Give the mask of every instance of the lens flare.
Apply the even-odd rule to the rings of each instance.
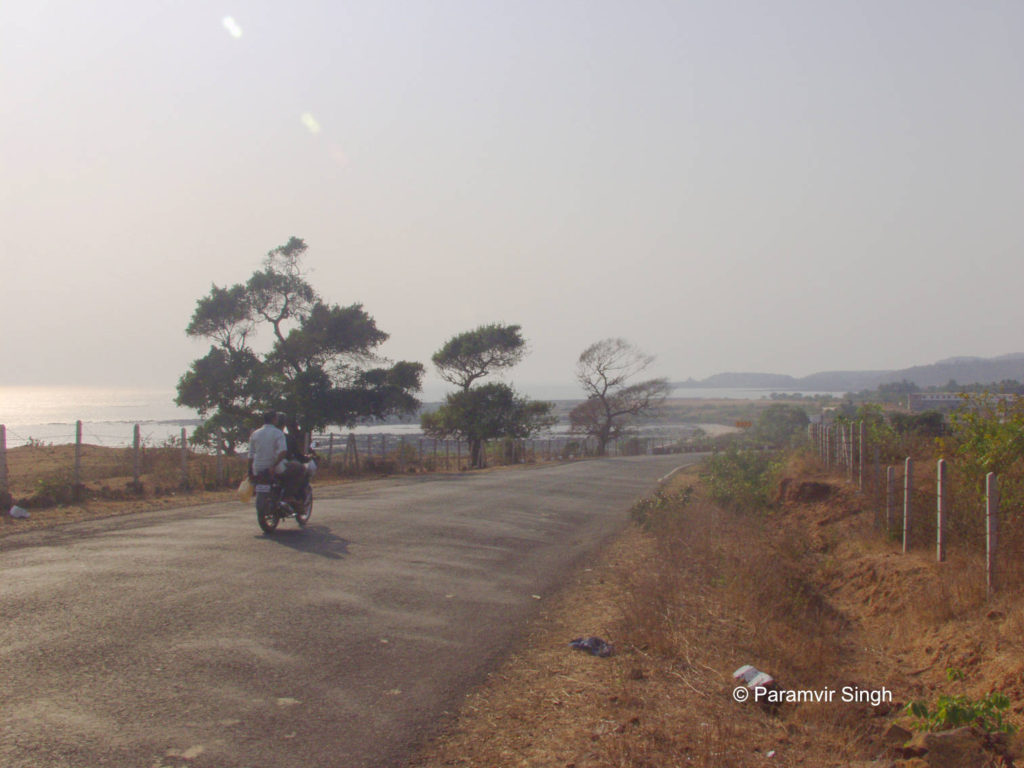
[[[232,37],[237,39],[242,36],[242,29],[232,17],[227,16],[222,19],[223,26]]]
[[[301,115],[301,121],[306,128],[313,134],[317,134],[321,132],[321,127],[314,117],[308,112]]]

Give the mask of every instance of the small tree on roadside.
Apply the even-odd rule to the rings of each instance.
[[[498,438],[525,439],[550,426],[556,420],[551,414],[552,404],[531,400],[519,395],[509,386],[503,383],[489,383],[448,394],[445,402],[438,410],[421,416],[422,427],[428,436],[443,439],[454,438],[470,442],[471,466],[484,467],[483,445],[485,441]]]
[[[572,431],[596,438],[598,455],[605,455],[607,444],[621,435],[624,428],[636,418],[651,414],[665,400],[671,389],[666,378],[656,378],[630,383],[632,379],[645,371],[655,360],[622,338],[610,338],[592,344],[581,353],[576,365],[576,377],[588,398],[572,410],[569,417]]]
[[[438,411],[421,416],[422,427],[429,436],[442,439],[455,438],[469,441],[472,467],[485,466],[484,441],[501,437],[520,439],[527,437],[553,423],[550,413],[553,406],[549,403],[532,401],[515,393],[509,385],[495,383],[473,386],[483,377],[509,369],[520,361],[526,353],[526,345],[519,326],[494,323],[458,334],[450,339],[433,355],[432,360],[444,380],[457,386],[459,390],[448,395]]]

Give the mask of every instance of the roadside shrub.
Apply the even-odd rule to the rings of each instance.
[[[706,482],[713,499],[721,505],[735,511],[759,511],[771,507],[772,487],[780,463],[773,454],[762,451],[740,448],[734,445],[708,459],[701,477]]]
[[[1010,699],[1002,692],[990,692],[981,699],[974,700],[964,695],[938,695],[934,708],[930,708],[922,701],[913,701],[906,705],[905,711],[917,719],[915,726],[918,730],[935,731],[946,730],[970,725],[979,727],[987,733],[1000,732],[1012,734],[1016,731],[1013,725],[1003,720],[1003,714],[1010,706]],[[947,672],[947,679],[951,682],[963,680],[964,674],[960,670],[951,668]]]
[[[682,516],[693,495],[695,489],[690,485],[680,491],[670,492],[660,489],[642,499],[633,506],[630,512],[630,519],[646,531],[651,531],[663,525],[669,517],[674,519]]]

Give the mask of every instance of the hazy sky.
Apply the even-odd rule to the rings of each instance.
[[[271,2],[10,0],[0,4],[0,243],[3,324],[0,384],[125,384],[169,387],[206,346],[183,335],[196,301],[211,286],[244,281],[269,250],[295,236],[306,239],[312,283],[332,303],[361,302],[391,338],[383,351],[392,358],[424,362],[450,335],[493,320],[521,324],[533,351],[510,378],[518,384],[571,383],[575,358],[586,345],[607,336],[623,336],[659,357],[654,373],[682,379],[736,369],[801,375],[820,370],[897,368],[961,354],[994,355],[1024,350],[1024,4],[1018,0],[659,2],[461,1]]]

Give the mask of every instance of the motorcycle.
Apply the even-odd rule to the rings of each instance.
[[[313,492],[310,481],[316,470],[315,460],[304,461],[305,472],[301,486],[298,492],[299,498],[285,497],[283,487],[277,477],[268,470],[261,472],[257,477],[253,488],[258,524],[263,531],[268,534],[273,533],[282,519],[294,518],[300,527],[304,527],[310,518],[313,504]]]

